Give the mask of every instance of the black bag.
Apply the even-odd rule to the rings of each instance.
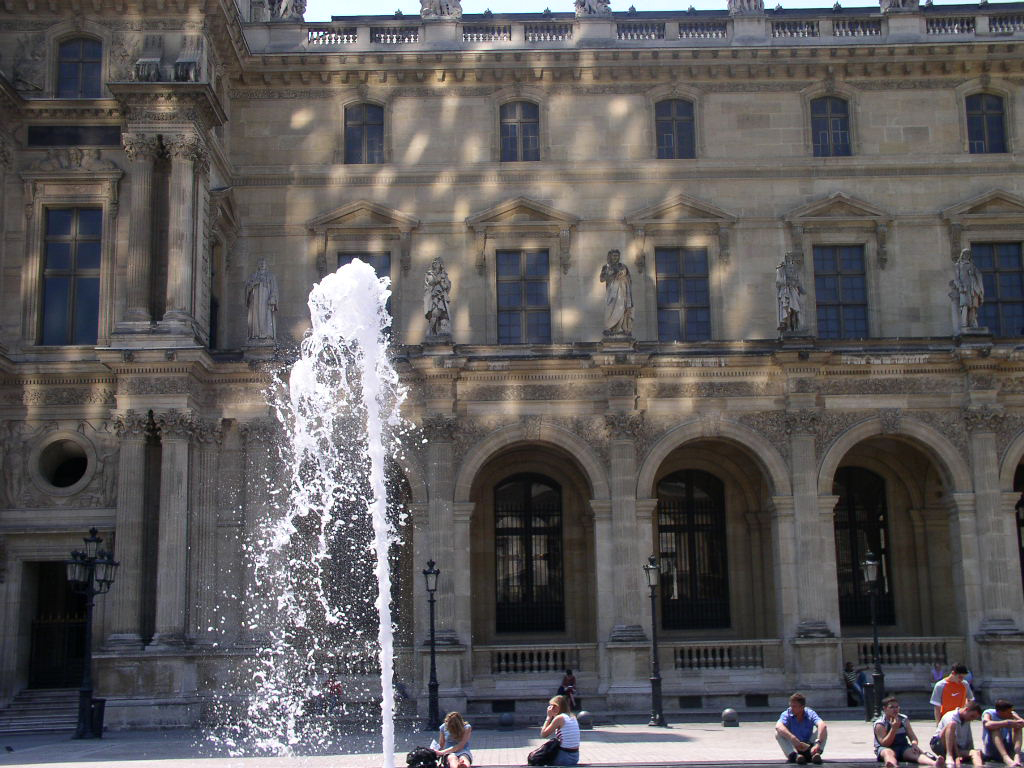
[[[531,766],[546,766],[552,763],[561,747],[561,741],[557,738],[551,738],[528,754],[527,763]]]
[[[411,768],[435,768],[438,764],[438,756],[433,749],[425,747],[418,747],[406,755],[406,764]]]

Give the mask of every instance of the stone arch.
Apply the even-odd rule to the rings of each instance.
[[[1001,460],[999,477],[1001,490],[1008,492],[1014,491],[1014,479],[1017,468],[1024,459],[1024,432],[1021,432],[1007,447]]]
[[[538,434],[529,434],[526,425],[522,423],[512,424],[497,430],[471,448],[458,469],[454,486],[454,499],[456,503],[470,501],[474,479],[485,464],[502,449],[520,443],[546,443],[565,450],[579,465],[590,486],[592,499],[610,499],[610,491],[607,481],[607,469],[589,444],[573,433],[559,426],[542,422]]]
[[[644,458],[638,471],[637,498],[647,498],[653,495],[655,478],[660,467],[672,451],[686,443],[699,439],[721,439],[737,444],[751,453],[756,463],[770,480],[772,487],[772,496],[791,496],[791,487],[787,465],[779,451],[763,437],[747,427],[731,421],[723,420],[714,422],[704,419],[698,419],[677,426],[661,437]]]
[[[933,428],[911,418],[900,418],[899,429],[894,432],[886,432],[880,418],[874,417],[853,425],[840,435],[827,450],[819,465],[818,482],[818,493],[822,496],[831,495],[834,475],[842,460],[849,451],[860,442],[871,437],[882,435],[904,439],[918,447],[935,462],[940,474],[947,483],[951,492],[969,492],[973,489],[970,474],[965,461],[949,440]]]

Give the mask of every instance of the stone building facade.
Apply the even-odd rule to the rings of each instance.
[[[930,665],[966,659],[988,696],[1024,694],[1024,597],[1018,511],[1024,452],[1024,181],[1021,164],[1024,3],[928,6],[883,0],[882,7],[788,11],[737,0],[721,11],[636,14],[585,1],[571,14],[462,14],[457,3],[425,4],[422,18],[348,17],[307,25],[299,3],[234,0],[9,2],[0,9],[0,446],[0,707],[27,689],[73,685],[75,610],[59,565],[90,525],[113,539],[120,575],[96,614],[97,683],[112,724],[194,723],[250,645],[252,592],[241,544],[266,518],[275,426],[264,395],[268,368],[289,355],[309,322],[305,300],[314,281],[357,256],[392,278],[395,352],[424,442],[400,460],[409,514],[400,674],[422,706],[425,696],[426,606],[419,571],[430,558],[442,569],[438,599],[441,705],[481,713],[546,696],[570,666],[591,709],[641,711],[647,702],[650,607],[642,566],[653,551],[662,569],[658,614],[667,707],[779,704],[796,687],[822,705],[840,703],[842,662],[868,663],[870,630],[860,566],[869,549],[881,559],[883,662],[894,690],[920,691]],[[446,321],[429,334],[423,276],[439,256],[450,278]],[[967,247],[986,290],[980,308],[954,262]],[[246,300],[261,261],[276,282],[264,282],[257,331]],[[614,249],[629,272],[628,294],[600,276]],[[606,308],[622,310],[607,334]]]

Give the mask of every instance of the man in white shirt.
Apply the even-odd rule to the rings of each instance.
[[[983,764],[981,752],[974,747],[970,723],[981,718],[982,711],[980,706],[976,701],[971,701],[944,714],[939,721],[938,727],[930,742],[932,750],[938,755],[945,758],[945,768],[954,768],[961,765],[964,758],[969,758],[972,764],[980,768]]]

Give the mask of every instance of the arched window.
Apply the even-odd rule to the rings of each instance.
[[[545,476],[524,474],[511,477],[498,485],[494,492],[496,586],[496,632],[564,631],[565,623],[563,582],[562,503],[561,490],[558,484]]]
[[[1006,152],[1005,110],[1003,99],[997,95],[981,93],[966,97],[966,110],[969,152],[977,154]]]
[[[870,625],[870,600],[861,565],[869,550],[880,563],[881,589],[878,602],[878,623],[888,625],[895,624],[893,596],[890,589],[891,573],[885,480],[874,472],[858,467],[842,467],[836,473],[833,492],[839,499],[835,512],[835,532],[840,614],[841,623],[845,625]]]
[[[811,100],[811,122],[813,153],[815,157],[846,156],[851,155],[849,116],[848,103],[843,99],[831,96],[827,96]]]
[[[384,109],[378,105],[362,103],[349,105],[345,109],[345,164],[371,164],[384,162]]]
[[[655,106],[655,119],[657,142],[657,155],[658,159],[695,158],[695,150],[694,105],[689,101],[678,99],[659,101]]]
[[[523,161],[539,161],[539,108],[537,104],[526,101],[517,101],[504,104],[500,107],[500,125],[501,153],[500,158],[502,162]]]
[[[57,98],[100,98],[102,94],[102,46],[99,41],[89,38],[77,38],[61,42],[58,49],[58,65]]]
[[[661,584],[662,625],[665,629],[723,628],[730,626],[730,614],[724,496],[724,487],[721,481],[709,473],[698,470],[684,470],[670,475],[658,483],[657,498],[658,541]]]

